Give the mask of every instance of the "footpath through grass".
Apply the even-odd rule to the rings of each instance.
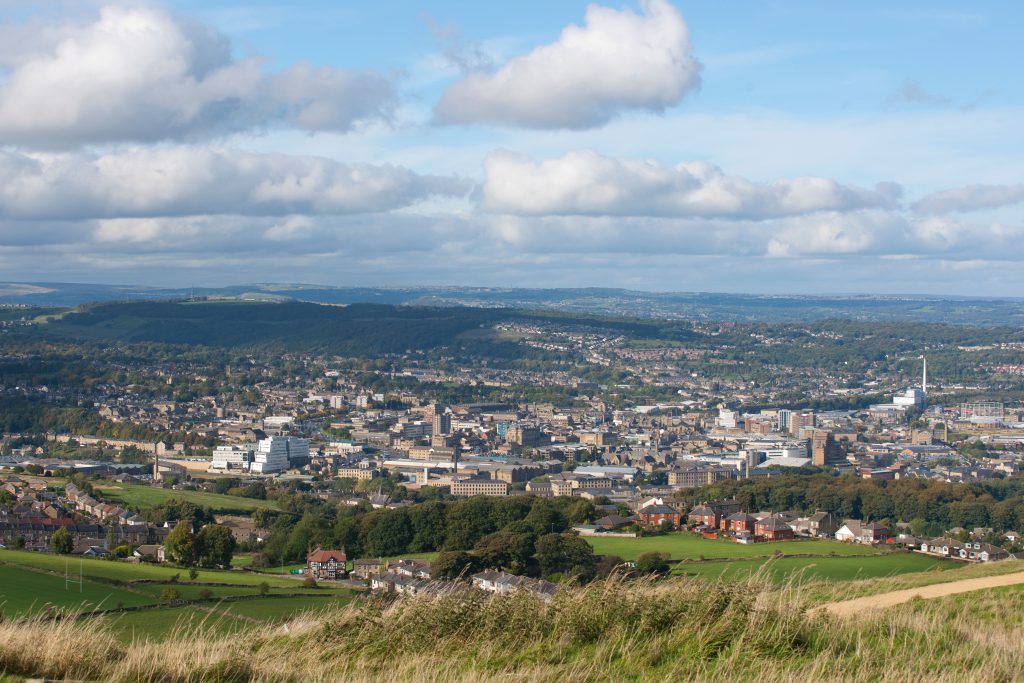
[[[113,483],[105,483],[96,487],[98,495],[107,501],[121,504],[143,510],[152,508],[174,499],[185,500],[194,504],[211,508],[215,512],[224,514],[235,513],[248,514],[259,508],[279,509],[276,501],[253,499],[210,492],[166,489],[140,485]]]

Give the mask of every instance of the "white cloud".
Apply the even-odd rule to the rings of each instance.
[[[0,101],[0,137],[5,143],[52,147],[123,141],[147,142],[168,139],[197,139],[245,130],[287,125],[310,131],[348,131],[361,122],[388,117],[396,97],[391,82],[380,74],[295,64],[276,74],[266,74],[261,58],[233,59],[228,39],[201,23],[175,17],[153,6],[103,6],[98,17],[84,23],[40,26],[37,19],[30,26],[36,30],[36,43],[26,38],[27,26],[5,29],[12,40],[0,53]]]
[[[848,214],[831,212],[789,219],[777,225],[766,248],[767,256],[782,257],[812,255],[832,255],[899,252],[906,242],[907,221],[897,213],[878,211],[862,211]]]
[[[666,0],[641,0],[642,14],[592,5],[588,7],[584,26],[571,25],[563,30],[557,41],[511,60],[493,72],[475,72],[450,85],[435,108],[435,119],[443,124],[487,123],[547,129],[580,129],[600,126],[629,109],[659,112],[674,105],[699,84],[700,65],[693,55],[685,22],[678,10]]]
[[[1014,185],[977,185],[941,191],[927,195],[912,205],[916,211],[926,214],[945,214],[955,212],[966,212],[991,209],[1024,202],[1024,184]]]
[[[900,189],[893,184],[882,184],[871,190],[842,185],[830,179],[815,177],[778,180],[761,184],[739,177],[725,175],[717,166],[703,162],[685,162],[670,167],[654,160],[612,159],[590,151],[575,151],[558,158],[535,162],[526,157],[505,151],[489,154],[485,161],[485,180],[482,190],[482,206],[489,211],[531,215],[560,214],[634,216],[724,216],[759,219],[828,210],[850,210],[868,207],[891,207],[897,202]]]
[[[386,211],[411,205],[432,196],[463,196],[470,190],[470,183],[464,179],[417,174],[401,166],[360,164],[346,165],[324,158],[240,152],[233,150],[181,146],[133,149],[103,154],[68,153],[64,154],[0,152],[0,217],[27,219],[76,219],[235,214],[253,216],[301,214],[348,214]]]

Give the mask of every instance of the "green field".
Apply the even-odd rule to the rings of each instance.
[[[196,636],[231,633],[259,626],[261,622],[272,623],[284,621],[302,613],[316,611],[345,604],[347,600],[343,598],[320,598],[305,596],[257,599],[217,604],[208,604],[202,607],[191,606],[162,608],[97,617],[104,620],[120,640],[127,642],[139,639],[161,640],[176,631],[192,634]]]
[[[187,570],[177,567],[93,559],[81,559],[82,574],[88,579],[129,582],[142,580],[167,581],[177,574],[181,583],[188,583]],[[202,583],[220,583],[244,586],[255,586],[266,581],[270,586],[299,587],[302,583],[295,579],[237,571],[224,571],[200,569],[196,581]],[[0,565],[17,565],[59,573],[63,577],[66,557],[41,553],[0,549]],[[77,573],[79,558],[72,558],[71,563]]]
[[[858,557],[836,557],[802,558],[787,557],[764,560],[744,560],[685,564],[677,565],[673,573],[702,577],[712,579],[741,580],[763,571],[773,582],[780,583],[787,580],[810,580],[849,581],[892,576],[909,573],[928,571],[948,564],[947,560],[907,553],[893,553],[893,554]]]
[[[616,555],[626,560],[634,560],[643,553],[652,552],[668,553],[672,559],[729,558],[769,557],[777,552],[787,555],[798,555],[809,554],[818,555],[867,556],[888,552],[876,547],[842,543],[834,541],[814,539],[772,542],[746,545],[725,540],[709,539],[686,532],[666,535],[635,538],[617,538],[585,537],[599,555]]]
[[[278,509],[276,501],[253,499],[201,491],[175,490],[128,484],[107,484],[96,487],[98,493],[104,500],[114,503],[118,503],[142,510],[151,508],[174,499],[185,500],[194,504],[211,508],[215,512],[227,514],[232,513],[248,514],[259,508]]]
[[[282,621],[308,611],[318,611],[332,607],[337,607],[347,603],[348,598],[327,598],[307,596],[297,596],[286,598],[241,601],[224,604],[224,609],[229,614],[267,621]]]
[[[155,600],[150,596],[129,591],[118,587],[100,584],[86,580],[81,587],[75,584],[66,585],[62,565],[60,576],[7,565],[0,565],[0,614],[7,616],[27,615],[41,611],[48,605],[78,611],[88,611],[96,609],[111,609],[120,606],[134,606],[152,604]],[[77,565],[74,570],[74,579],[78,578]]]
[[[96,617],[106,623],[117,638],[125,642],[141,639],[161,640],[176,632],[196,635],[225,634],[251,628],[252,624],[224,614],[222,610],[198,609],[193,605],[172,608],[161,608]]]

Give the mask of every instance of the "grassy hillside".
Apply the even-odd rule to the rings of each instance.
[[[51,606],[77,611],[85,611],[152,604],[154,598],[117,587],[85,579],[81,586],[76,584],[66,585],[62,564],[60,574],[49,574],[14,566],[0,565],[0,615],[11,616],[34,614]],[[74,560],[73,579],[78,580],[78,561]]]
[[[278,509],[277,501],[253,499],[201,491],[191,491],[156,488],[148,486],[125,484],[99,485],[98,490],[103,499],[113,503],[119,503],[143,510],[154,507],[172,500],[185,500],[199,506],[209,507],[215,512],[224,514],[235,513],[248,514],[259,508]]]
[[[624,583],[616,580],[561,591],[550,604],[525,594],[492,597],[471,593],[402,600],[364,600],[293,622],[286,629],[274,624],[238,634],[230,626],[194,634],[171,628],[164,642],[137,642],[128,647],[113,624],[101,622],[44,621],[0,623],[0,671],[19,675],[111,681],[328,681],[529,681],[533,682],[634,681],[1005,681],[1018,680],[1024,652],[1020,614],[1024,609],[1024,590],[1001,590],[902,605],[842,619],[811,612],[806,589],[776,588],[759,577],[743,583],[711,584],[701,580],[678,578],[658,583]]]
[[[893,576],[909,573],[924,572],[951,564],[948,560],[907,553],[894,553],[864,557],[851,556],[843,557],[817,557],[809,558],[785,557],[774,559],[743,560],[727,562],[709,562],[678,565],[673,572],[690,576],[697,576],[708,579],[744,580],[761,572],[774,582],[819,580],[826,581],[844,581]]]
[[[166,565],[138,564],[95,559],[83,559],[80,564],[85,579],[108,583],[144,581],[169,581],[176,575],[184,582],[185,569]],[[66,564],[66,557],[41,553],[6,549],[0,551],[0,566],[12,566],[46,571],[59,574],[62,582]],[[272,587],[295,587],[299,582],[289,578],[254,574],[250,572],[210,570],[199,570],[198,582],[250,586],[266,582]],[[79,560],[75,557],[72,562],[75,573],[79,571]]]
[[[814,539],[798,540],[746,545],[727,540],[709,539],[687,532],[637,538],[613,537],[608,538],[592,537],[585,538],[599,555],[616,555],[628,560],[634,560],[643,553],[652,552],[668,553],[672,560],[711,558],[743,558],[768,557],[779,553],[787,555],[826,555],[859,556],[876,555],[887,551],[878,547],[843,543],[834,541]]]

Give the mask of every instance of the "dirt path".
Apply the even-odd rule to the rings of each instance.
[[[816,610],[826,611],[834,615],[843,617],[856,615],[868,610],[887,607],[907,602],[917,597],[928,599],[938,598],[961,593],[996,587],[1015,585],[1024,583],[1024,571],[1003,575],[962,580],[894,591],[887,593],[872,595],[845,601],[829,603],[819,606]]]

